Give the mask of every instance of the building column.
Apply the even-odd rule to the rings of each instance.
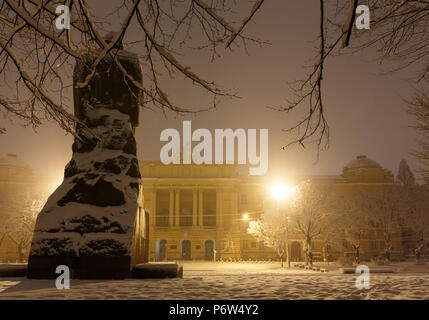
[[[239,219],[241,218],[239,213],[238,210],[238,200],[239,202],[238,192],[234,191],[233,190],[232,197],[232,212],[231,218],[234,219],[234,218]],[[238,224],[237,224],[238,226],[240,225]]]
[[[223,225],[222,208],[222,189],[218,188],[216,191],[216,225],[217,227],[221,227]]]
[[[157,210],[156,206],[157,202],[157,190],[158,189],[154,188],[151,193],[151,202],[152,200],[151,206],[152,214],[153,218],[151,219],[150,220],[150,224],[154,226],[156,225],[157,213],[156,209]]]
[[[193,192],[193,209],[192,213],[193,221],[192,226],[197,226],[198,210],[198,191],[194,189]]]
[[[199,218],[198,220],[198,224],[199,226],[203,226],[203,190],[199,190],[198,193],[199,197],[198,214]]]
[[[171,228],[174,224],[174,190],[168,190],[170,191],[169,206],[169,225]]]
[[[176,197],[175,202],[175,226],[179,226],[180,222],[180,190],[175,190]]]

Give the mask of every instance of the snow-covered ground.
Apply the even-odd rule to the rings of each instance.
[[[391,274],[374,274],[370,276],[370,290],[358,290],[355,285],[358,274],[341,274],[337,271],[332,270],[327,273],[322,273],[300,270],[289,270],[280,268],[278,264],[200,263],[184,263],[184,277],[177,279],[131,279],[115,281],[93,281],[71,280],[71,290],[58,290],[55,286],[55,280],[31,280],[24,278],[0,278],[0,299],[429,299],[429,273],[428,266],[421,266],[403,265],[393,267],[402,272]]]

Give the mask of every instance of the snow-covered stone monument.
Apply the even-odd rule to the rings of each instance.
[[[115,57],[126,71],[126,76],[108,54],[97,66],[94,75],[90,76],[96,59],[100,51],[90,52],[76,62],[73,79],[75,115],[83,123],[76,128],[81,138],[75,140],[72,147],[73,157],[66,167],[63,182],[50,197],[38,217],[32,242],[28,266],[28,278],[56,278],[55,270],[58,265],[67,265],[70,269],[72,277],[82,279],[108,279],[129,277],[135,264],[145,261],[147,231],[145,214],[143,207],[142,188],[134,134],[134,129],[138,125],[140,92],[132,81],[142,82],[141,66],[136,55],[123,50],[122,43],[118,43],[112,51]],[[114,34],[108,34],[105,38],[107,44],[111,42]]]

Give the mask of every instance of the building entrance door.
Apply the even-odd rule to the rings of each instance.
[[[191,241],[189,240],[182,240],[181,243],[181,259],[184,260],[191,260]]]
[[[204,259],[207,261],[213,261],[214,259],[214,253],[215,245],[214,240],[205,240],[204,245]]]
[[[302,251],[301,244],[298,242],[295,241],[291,243],[291,256],[290,260],[293,261],[302,261]]]
[[[156,261],[166,261],[167,241],[163,239],[158,239],[156,243]]]

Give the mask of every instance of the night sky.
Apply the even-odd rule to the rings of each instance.
[[[255,17],[253,24],[249,25],[247,33],[271,42],[270,46],[259,47],[255,45],[248,46],[249,56],[242,48],[231,51],[219,51],[223,56],[212,62],[209,52],[188,49],[180,60],[186,65],[190,65],[197,74],[239,94],[240,99],[223,99],[217,110],[199,114],[195,116],[178,116],[172,113],[167,113],[167,118],[160,112],[145,110],[141,113],[140,127],[136,131],[138,154],[141,159],[159,160],[160,147],[164,144],[159,141],[160,132],[166,128],[181,128],[183,120],[192,120],[192,129],[203,128],[213,129],[218,128],[269,129],[270,173],[276,176],[302,174],[340,174],[343,166],[358,155],[365,154],[396,174],[400,159],[405,157],[413,169],[417,168],[416,161],[408,154],[415,146],[416,133],[410,126],[413,120],[407,115],[403,99],[412,97],[413,87],[409,79],[414,75],[410,70],[387,75],[381,75],[390,67],[377,64],[375,50],[370,50],[357,54],[330,58],[327,63],[324,86],[324,95],[327,119],[331,130],[331,145],[329,150],[321,153],[318,163],[315,148],[291,147],[284,151],[279,149],[294,137],[281,131],[298,121],[299,112],[289,115],[269,110],[267,106],[280,106],[293,97],[287,83],[305,77],[307,70],[302,67],[310,62],[316,53],[315,49],[318,30],[318,7],[313,0],[267,1]],[[17,120],[12,123],[0,118],[0,126],[7,127],[8,133],[0,136],[0,157],[8,153],[16,153],[39,173],[58,177],[62,177],[65,164],[70,160],[72,139],[53,123],[39,128],[36,133],[30,128],[22,128]],[[179,75],[176,80],[166,82],[170,97],[176,101],[198,105],[210,100],[208,95],[202,95],[202,91],[184,82]]]

